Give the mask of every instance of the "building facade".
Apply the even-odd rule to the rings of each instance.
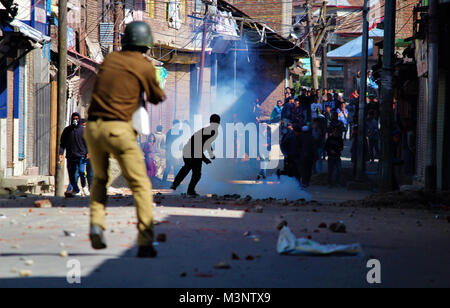
[[[0,48],[0,176],[1,186],[5,187],[8,178],[16,178],[22,185],[13,185],[14,187],[21,186],[30,186],[38,181],[50,184],[51,180],[47,178],[40,178],[39,175],[50,176],[49,158],[50,154],[50,100],[51,94],[50,71],[50,39],[48,35],[48,17],[50,10],[49,1],[19,0],[16,4],[17,11],[5,18],[4,13],[1,21]],[[7,4],[2,2],[0,10],[9,11]]]

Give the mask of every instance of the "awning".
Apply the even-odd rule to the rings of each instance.
[[[74,50],[68,48],[67,53],[67,57],[69,61],[75,64],[85,68],[92,71],[92,72],[96,74],[97,72],[97,68],[99,64],[95,61],[81,54]]]
[[[43,34],[41,32],[30,26],[25,23],[24,23],[19,20],[15,19],[8,24],[13,27],[15,31],[16,30],[17,30],[25,36],[31,39],[35,42],[41,44],[47,43],[50,42],[51,38],[50,37]]]
[[[361,37],[356,38],[341,46],[327,53],[328,58],[347,58],[362,57],[362,35]],[[383,37],[385,31],[377,29],[373,30],[369,32],[368,53],[370,57],[373,52],[373,39],[372,38]]]

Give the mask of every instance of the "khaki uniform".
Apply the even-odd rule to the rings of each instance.
[[[107,199],[107,191],[109,158],[112,154],[118,161],[124,177],[133,193],[138,219],[138,246],[148,246],[153,243],[154,235],[152,222],[153,218],[153,204],[151,183],[147,175],[143,154],[136,141],[137,135],[132,126],[131,118],[139,103],[140,92],[144,90],[151,103],[157,104],[164,99],[164,94],[157,83],[154,68],[148,59],[138,52],[125,51],[123,52],[115,52],[107,56],[101,66],[94,87],[91,102],[88,112],[88,122],[84,135],[94,173],[90,204],[91,212],[90,216],[91,224],[95,224],[106,230],[105,211],[105,206]]]

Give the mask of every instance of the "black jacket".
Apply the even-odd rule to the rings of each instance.
[[[313,137],[311,133],[309,131],[307,132],[302,132],[298,137],[298,141],[300,146],[301,152],[301,157],[300,155],[301,160],[306,161],[310,161],[315,159],[316,149],[316,145]]]
[[[59,154],[62,155],[64,154],[64,151],[66,151],[66,158],[70,160],[76,160],[80,158],[86,157],[87,153],[87,147],[83,138],[84,128],[81,124],[76,125],[78,126],[71,125],[65,128],[61,136],[61,140]],[[71,119],[76,115],[80,117],[78,113],[73,113]]]

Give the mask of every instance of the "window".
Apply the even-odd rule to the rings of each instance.
[[[147,7],[148,13],[148,17],[153,18],[155,18],[155,0],[147,0]]]
[[[169,0],[168,5],[167,3],[166,17],[169,27],[172,28],[179,30],[183,21],[182,9],[183,5],[181,0]]]
[[[199,12],[202,11],[203,7],[203,3],[202,0],[195,0],[195,6],[194,10],[195,12]]]
[[[182,0],[180,1],[181,3],[181,10],[182,22],[185,23],[186,23],[186,9],[187,7],[186,0]]]

